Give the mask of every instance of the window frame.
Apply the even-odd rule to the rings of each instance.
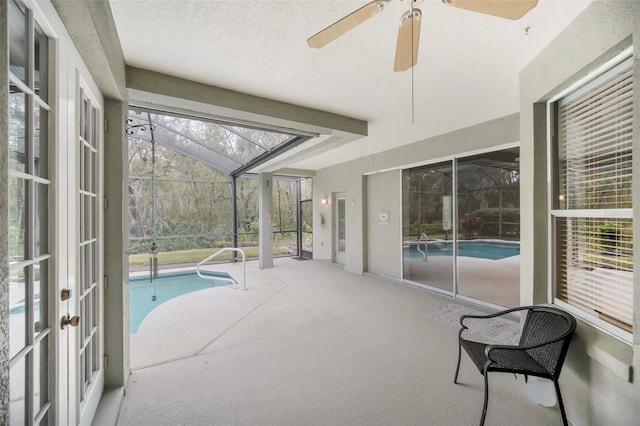
[[[557,104],[559,100],[594,84],[605,75],[624,62],[631,59],[633,65],[633,46],[629,46],[609,60],[603,63],[592,71],[546,101],[546,112],[547,138],[546,142],[547,154],[548,237],[548,302],[564,309],[590,324],[621,341],[632,345],[634,330],[628,331],[594,315],[580,308],[563,301],[556,297],[558,283],[557,276],[557,269],[559,262],[556,239],[560,237],[556,230],[556,219],[571,218],[584,218],[588,219],[601,218],[604,212],[610,213],[606,218],[630,218],[633,222],[633,208],[625,209],[559,209],[556,203],[555,196],[560,174],[556,149],[557,144],[556,133],[557,128],[556,117]],[[639,77],[634,74],[634,79]]]

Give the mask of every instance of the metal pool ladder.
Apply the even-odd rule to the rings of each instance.
[[[242,257],[243,269],[243,274],[242,285],[241,290],[247,290],[246,283],[246,261],[245,254],[243,250],[238,248],[222,248],[197,264],[196,269],[197,274],[200,278],[214,280],[221,280],[233,282],[235,288],[238,288],[238,284],[236,280],[230,277],[228,278],[215,276],[217,277],[203,275],[200,271],[200,267],[212,259],[224,252],[230,251],[237,252],[241,253]]]
[[[422,253],[424,259],[422,260],[427,261],[427,254],[428,250],[427,243],[428,237],[426,233],[422,233],[419,238],[416,247],[419,252]],[[420,248],[420,242],[424,240],[424,250],[423,252]]]

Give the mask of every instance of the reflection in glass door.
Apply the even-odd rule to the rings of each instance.
[[[445,162],[403,171],[403,278],[413,283],[425,285],[437,290],[449,293],[453,292],[453,250],[452,208],[452,162]]]
[[[520,231],[519,200],[520,196],[519,179],[519,147],[462,158],[457,160],[458,233],[457,238],[457,291],[459,295],[468,297],[504,307],[514,307],[519,305]]]

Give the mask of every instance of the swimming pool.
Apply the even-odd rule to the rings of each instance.
[[[485,259],[498,260],[518,255],[520,254],[520,245],[516,242],[511,243],[507,242],[489,241],[459,241],[457,245],[458,249],[458,256],[472,257]],[[453,256],[453,245],[452,241],[429,241],[428,245],[427,256]],[[416,249],[415,244],[410,245],[412,246],[404,248],[404,257],[415,258],[422,258],[423,254]],[[421,243],[421,248],[424,247]]]
[[[182,273],[162,275],[150,282],[149,277],[143,277],[139,278],[133,277],[129,279],[130,319],[130,332],[133,334],[137,332],[141,323],[148,313],[161,304],[169,300],[178,296],[203,289],[225,285],[230,285],[230,282],[225,280],[211,280],[198,277],[195,271]],[[219,273],[201,272],[208,276],[230,278],[229,274],[223,273]],[[155,294],[156,299],[152,300]]]

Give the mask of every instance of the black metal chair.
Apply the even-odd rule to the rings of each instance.
[[[487,315],[463,315],[460,319],[458,358],[454,381],[457,385],[461,356],[461,349],[463,348],[484,377],[484,403],[480,425],[484,425],[488,403],[488,380],[487,376],[489,372],[507,372],[515,374],[523,374],[526,382],[528,376],[535,376],[552,380],[554,384],[563,424],[568,425],[560,390],[558,380],[570,342],[576,327],[575,317],[557,308],[538,306],[526,306],[506,310]],[[467,339],[462,336],[463,332],[469,328],[465,324],[465,319],[487,319],[497,317],[517,311],[527,311],[521,331],[521,336],[518,345],[487,344]]]

